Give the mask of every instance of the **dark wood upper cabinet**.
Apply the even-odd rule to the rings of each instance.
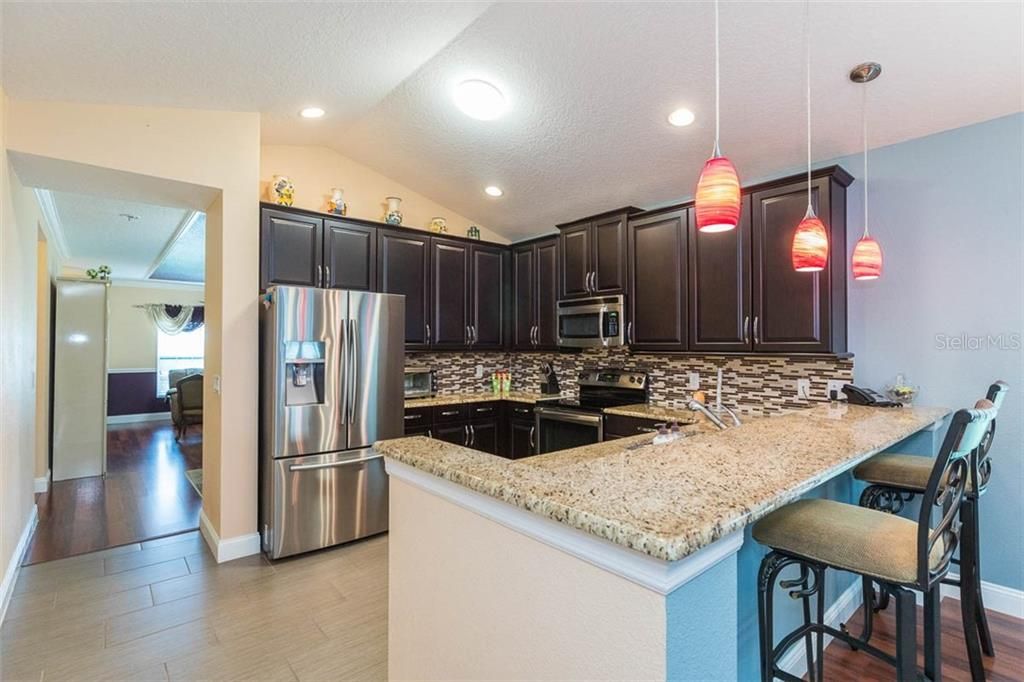
[[[469,346],[471,340],[469,327],[470,323],[469,307],[470,289],[470,244],[445,239],[431,238],[431,284],[433,292],[433,305],[431,319],[432,334],[431,346],[438,349],[464,348]]]
[[[511,338],[512,346],[516,350],[530,349],[533,344],[533,334],[536,321],[536,271],[535,244],[515,245],[512,250],[512,274],[513,280]]]
[[[536,277],[535,296],[537,304],[535,343],[535,348],[548,350],[557,349],[557,322],[556,313],[558,294],[559,241],[557,237],[549,237],[535,243]]]
[[[757,190],[751,193],[753,319],[752,324],[753,350],[769,352],[817,352],[840,353],[846,351],[846,224],[845,188],[852,178],[841,169],[826,169],[834,172],[816,174],[812,182],[812,203],[829,232],[830,254],[828,266],[821,273],[794,272],[791,260],[791,246],[795,229],[805,214],[807,203],[807,181],[796,181]]]
[[[261,290],[273,284],[301,286],[320,286],[323,271],[322,260],[323,222],[321,218],[264,208],[261,212]]]
[[[470,300],[469,323],[471,327],[471,344],[475,349],[498,350],[504,348],[505,330],[508,320],[506,289],[508,280],[508,252],[506,247],[482,245],[472,245],[470,253]]]
[[[377,237],[375,228],[345,221],[326,219],[324,223],[324,245],[323,249],[324,271],[323,279],[325,287],[330,288],[369,291],[373,291],[376,286]]]
[[[627,258],[626,231],[627,220],[625,215],[616,215],[595,220],[592,227],[593,243],[591,293],[598,295],[620,294],[626,289]]]
[[[589,282],[591,270],[591,227],[589,223],[584,223],[579,225],[563,228],[560,235],[561,267],[561,293],[563,298],[582,297],[590,295]]]
[[[638,350],[667,351],[687,350],[687,234],[690,209],[685,208],[631,219],[628,226],[629,280],[630,297],[627,307],[628,320],[626,334],[631,347]]]
[[[423,349],[428,348],[431,340],[430,316],[431,312],[430,238],[427,234],[422,236],[403,231],[380,230],[378,234],[378,253],[377,262],[378,283],[377,290],[383,293],[400,294],[405,296],[406,324],[406,347],[412,349]]]
[[[751,212],[749,195],[744,195],[740,222],[736,229],[724,232],[698,233],[692,211],[688,229],[689,259],[688,275],[689,351],[740,352],[752,350],[751,273]]]

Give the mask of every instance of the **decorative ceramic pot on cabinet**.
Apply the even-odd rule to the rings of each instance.
[[[387,209],[385,220],[386,223],[394,225],[399,225],[402,223],[403,217],[400,210],[401,198],[397,197],[386,197]]]
[[[471,225],[467,230],[467,237],[471,239],[479,240],[481,237],[480,229],[475,225]]]
[[[294,187],[288,176],[274,175],[270,188],[271,197],[276,204],[284,206],[293,206]]]
[[[344,216],[347,212],[347,207],[344,201],[343,188],[332,188],[330,198],[328,202],[328,212],[337,215]]]
[[[431,231],[440,234],[448,233],[446,219],[442,217],[435,217],[431,219],[430,226]]]

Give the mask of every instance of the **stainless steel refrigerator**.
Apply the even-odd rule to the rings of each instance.
[[[388,530],[388,492],[383,460],[369,448],[377,440],[399,437],[403,434],[404,306],[404,296],[303,287],[274,286],[262,297],[261,440],[261,522],[263,550],[273,559],[342,543]]]

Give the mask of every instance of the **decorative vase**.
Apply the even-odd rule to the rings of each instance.
[[[386,223],[394,225],[401,225],[403,217],[400,210],[401,198],[397,197],[386,197],[387,209],[385,220]]]
[[[475,225],[471,225],[467,230],[467,238],[479,240],[481,238],[481,234],[479,228]]]
[[[270,188],[271,196],[276,204],[284,206],[293,206],[293,201],[294,187],[288,176],[274,175]]]
[[[344,201],[342,188],[332,188],[330,198],[328,202],[328,212],[338,215],[344,216],[347,212],[347,207]]]
[[[430,226],[431,231],[440,234],[447,233],[447,226],[446,219],[442,217],[435,217],[431,219]]]

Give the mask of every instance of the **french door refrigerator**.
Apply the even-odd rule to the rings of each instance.
[[[274,559],[338,544],[388,530],[388,491],[383,459],[369,447],[376,441],[403,435],[404,325],[404,296],[290,286],[271,286],[262,297],[261,440],[261,523],[263,550]]]

